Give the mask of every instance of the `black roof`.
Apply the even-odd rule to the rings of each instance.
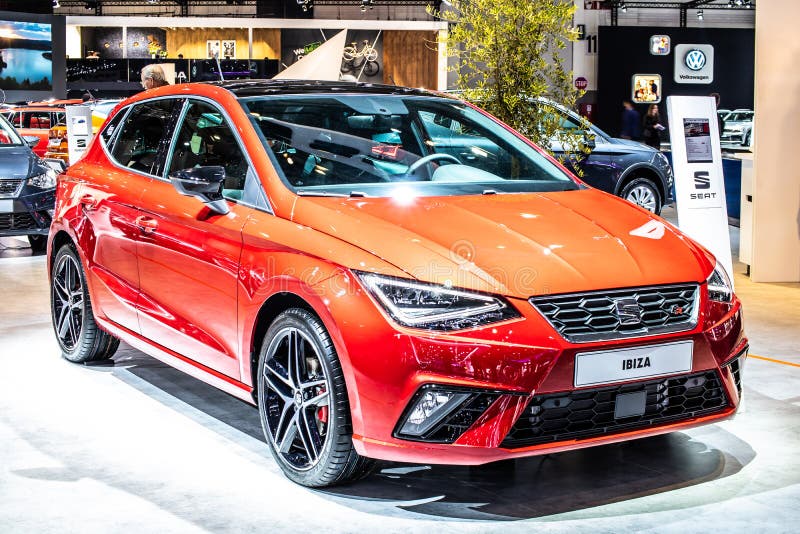
[[[416,96],[443,96],[441,94],[421,89],[369,83],[336,81],[300,80],[275,80],[271,79],[257,80],[250,79],[246,80],[239,80],[204,82],[210,85],[214,85],[231,91],[238,97],[244,97],[283,94],[314,94],[337,93],[349,93]]]

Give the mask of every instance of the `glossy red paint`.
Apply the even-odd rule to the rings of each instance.
[[[199,96],[215,102],[229,114],[269,202],[271,212],[229,201],[230,214],[216,215],[196,199],[179,195],[169,182],[112,164],[99,138],[94,139],[83,158],[60,177],[57,206],[49,245],[66,236],[76,243],[86,272],[94,311],[101,326],[133,346],[227,392],[253,403],[253,364],[259,350],[258,321],[273,298],[291,295],[314,311],[329,332],[343,368],[351,410],[354,444],[359,454],[382,459],[433,463],[474,464],[614,442],[687,428],[733,416],[740,400],[730,370],[721,366],[746,346],[738,299],[729,304],[710,303],[704,283],[714,268],[714,257],[666,222],[613,196],[591,189],[559,193],[417,198],[405,203],[389,198],[306,198],[297,196],[282,183],[258,135],[235,96],[220,86],[190,84],[160,88],[136,95],[117,108],[152,97]],[[730,404],[717,414],[634,431],[511,450],[499,446],[533,394],[573,390],[575,352],[612,347],[641,346],[690,338],[695,344],[693,371],[718,370]],[[535,295],[687,282],[701,283],[701,305],[698,326],[690,332],[577,345],[564,340],[526,300]],[[518,318],[480,328],[451,332],[432,332],[398,326],[370,296],[352,271],[370,272],[504,295],[519,312]],[[477,387],[505,393],[452,445],[413,442],[393,437],[393,431],[414,393],[425,383]],[[630,232],[652,221],[666,225],[663,239],[638,238]]]

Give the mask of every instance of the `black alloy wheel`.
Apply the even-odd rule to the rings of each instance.
[[[267,331],[262,346],[258,368],[258,401],[263,430],[273,455],[286,475],[295,482],[310,487],[328,486],[367,476],[372,470],[374,461],[359,456],[353,449],[349,408],[343,374],[330,337],[319,319],[307,310],[295,308],[285,311],[278,316]]]
[[[79,257],[71,244],[66,244],[60,248],[54,260],[51,275],[51,307],[54,330],[64,358],[75,363],[104,360],[110,358],[118,348],[119,340],[99,329],[95,322],[85,278]]]

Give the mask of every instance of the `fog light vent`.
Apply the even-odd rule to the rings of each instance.
[[[502,393],[496,392],[488,392],[477,390],[428,384],[419,389],[407,407],[395,430],[394,437],[410,440],[443,443],[451,443],[460,437]]]

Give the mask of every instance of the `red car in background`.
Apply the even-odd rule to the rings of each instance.
[[[44,157],[48,147],[50,127],[66,124],[66,118],[65,105],[81,104],[83,100],[77,99],[57,100],[30,103],[26,105],[7,108],[0,111],[14,126],[21,136],[36,136],[41,140],[33,149],[34,153],[40,157]]]
[[[244,81],[170,86],[143,92],[123,102],[111,115],[82,158],[59,178],[56,209],[48,244],[53,324],[63,356],[74,363],[111,358],[120,340],[258,407],[269,449],[288,478],[308,486],[327,486],[366,476],[379,459],[424,463],[479,464],[643,437],[721,420],[735,414],[741,398],[741,369],[749,347],[742,326],[741,307],[726,274],[708,251],[656,216],[617,197],[585,186],[539,148],[468,103],[419,90],[365,84],[278,81]]]

